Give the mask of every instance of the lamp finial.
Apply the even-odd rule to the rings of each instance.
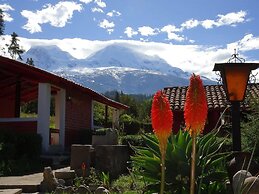
[[[228,63],[239,63],[237,62],[241,63],[244,63],[245,61],[245,59],[237,56],[240,54],[237,53],[237,49],[234,49],[234,54],[232,54],[230,60],[229,58]]]

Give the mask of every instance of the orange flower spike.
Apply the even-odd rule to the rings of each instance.
[[[194,133],[198,134],[203,132],[204,126],[206,121],[207,115],[208,110],[207,103],[206,93],[201,79],[200,76],[193,74],[190,79],[190,84],[187,91],[186,96],[186,100],[184,108],[184,116],[185,120],[186,128],[190,133],[190,134]]]
[[[172,110],[171,112],[170,104],[167,98],[162,92],[163,91],[157,91],[153,99],[151,114],[153,130],[159,141],[161,148],[160,146],[161,151],[165,151],[167,143],[167,140],[170,135],[172,131],[173,115]]]

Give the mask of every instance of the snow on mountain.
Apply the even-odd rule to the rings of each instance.
[[[80,60],[73,58],[68,52],[62,51],[59,47],[55,46],[35,46],[30,49],[22,56],[24,59],[28,58],[32,58],[36,66],[49,71],[53,71],[59,69],[70,67],[75,67],[80,61]]]
[[[152,94],[157,90],[161,89],[168,86],[181,86],[189,84],[190,73],[184,72],[179,68],[173,67],[164,60],[156,56],[150,56],[134,51],[136,50],[131,49],[125,45],[117,43],[108,46],[96,52],[85,59],[77,59],[73,57],[68,53],[55,46],[41,46],[33,47],[23,55],[24,59],[32,57],[35,65],[41,68],[55,73],[68,79],[70,79],[83,85],[99,92],[104,92],[112,90],[122,91],[126,93],[139,93]],[[206,84],[214,83],[208,79],[204,79]]]

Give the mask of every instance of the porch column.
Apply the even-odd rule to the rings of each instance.
[[[120,111],[117,109],[113,109],[113,113],[112,124],[112,128],[114,129],[116,129],[114,128],[119,129],[119,121]]]
[[[39,83],[38,86],[38,114],[37,133],[40,134],[42,137],[42,146],[43,152],[47,152],[49,148],[49,136],[50,114],[50,106],[51,92],[51,88],[50,84],[46,83]]]
[[[55,128],[58,129],[59,129],[59,143],[62,147],[63,151],[64,150],[65,142],[65,115],[66,97],[66,91],[64,89],[60,89],[60,91],[58,91],[56,96],[55,97]]]

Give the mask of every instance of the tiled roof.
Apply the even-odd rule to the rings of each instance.
[[[227,101],[225,90],[224,92],[224,90],[222,85],[207,85],[203,87],[205,87],[207,99],[208,107],[210,109],[224,109],[231,104]],[[185,99],[186,95],[186,92],[188,88],[189,87],[185,86],[183,87],[170,87],[164,88],[164,92],[168,98],[171,106],[172,110],[178,111],[182,111],[184,108]],[[247,107],[249,103],[249,99],[253,98],[255,99],[259,99],[259,83],[255,83],[257,84],[248,84],[247,89],[246,95],[246,99],[242,104],[243,107]]]

